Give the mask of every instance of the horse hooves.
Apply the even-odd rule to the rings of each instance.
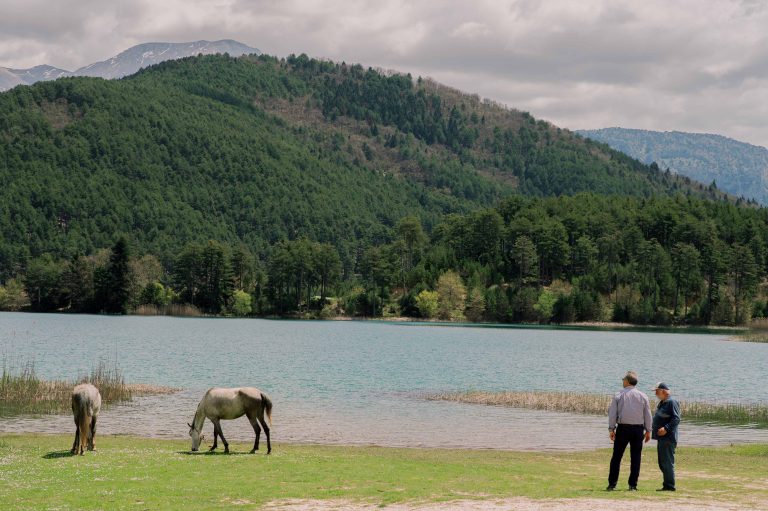
[[[254,454],[256,450],[254,449],[253,449],[249,451],[250,454]]]
[[[227,448],[225,448],[224,452],[225,454],[229,453],[229,449]]]

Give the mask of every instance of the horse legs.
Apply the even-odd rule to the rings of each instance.
[[[215,420],[211,420],[214,426],[214,439],[213,444],[209,451],[213,451],[217,448],[217,444],[220,424],[218,420],[214,421]]]
[[[263,427],[265,434],[267,442],[267,445],[268,449],[267,454],[271,453],[270,429],[267,423],[264,419],[264,411],[262,408],[261,413],[260,421]]]
[[[259,444],[261,432],[261,428],[260,427],[259,422],[255,416],[256,415],[250,416],[249,414],[248,418],[254,430],[255,436],[255,441],[254,446],[250,453],[254,453],[255,451],[259,449]]]
[[[229,452],[228,443],[224,437],[223,435],[223,431],[219,423],[218,425],[219,435],[224,445],[224,452],[227,453]]]
[[[214,443],[210,450],[213,451],[217,446],[217,441],[216,436],[220,437],[224,446],[224,452],[227,453],[229,452],[228,443],[223,435],[223,432],[220,424],[220,420],[216,420],[211,422],[215,423],[214,424]]]
[[[75,417],[76,428],[76,432],[74,442],[71,450],[71,454],[77,454],[79,444],[80,440],[80,430],[78,420],[77,422],[77,417]]]
[[[88,450],[92,451],[95,450],[95,441],[96,427],[97,417],[93,416],[91,420],[91,425],[89,434],[88,445]]]

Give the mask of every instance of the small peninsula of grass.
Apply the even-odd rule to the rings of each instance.
[[[440,400],[476,404],[508,406],[512,407],[583,414],[604,415],[608,409],[612,397],[610,395],[572,392],[521,391],[513,392],[489,392],[472,391],[468,392],[452,392],[427,394],[425,399],[438,401]],[[768,403],[713,403],[693,401],[680,401],[682,414],[686,420],[727,425],[754,425],[760,427],[768,427]]]
[[[232,443],[232,454],[188,454],[189,442],[117,436],[101,436],[95,452],[81,456],[69,456],[70,435],[7,435],[0,438],[0,501],[6,511],[21,509],[177,509],[187,511],[199,509],[228,509],[237,503],[255,510],[267,503],[289,499],[340,500],[375,505],[440,502],[456,500],[524,497],[532,499],[609,499],[620,501],[640,500],[661,503],[673,498],[696,502],[726,502],[730,505],[768,505],[768,487],[764,480],[768,469],[768,444],[717,448],[680,448],[677,459],[679,491],[673,496],[656,493],[660,476],[654,469],[656,455],[651,445],[643,451],[645,457],[638,493],[604,491],[609,454],[607,450],[570,453],[547,453],[480,450],[418,449],[298,445],[276,445],[272,455],[246,454],[251,445]]]

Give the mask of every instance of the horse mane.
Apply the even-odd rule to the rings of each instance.
[[[205,417],[204,404],[210,392],[210,389],[199,403],[194,416],[192,420],[191,427],[200,433],[202,432],[203,425],[205,421]]]

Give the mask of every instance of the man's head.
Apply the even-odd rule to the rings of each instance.
[[[663,382],[658,382],[654,388],[655,394],[658,399],[662,401],[668,399],[671,393],[671,389],[667,384]]]
[[[622,381],[624,387],[637,385],[638,381],[638,378],[636,372],[632,371],[627,371],[627,372]]]

